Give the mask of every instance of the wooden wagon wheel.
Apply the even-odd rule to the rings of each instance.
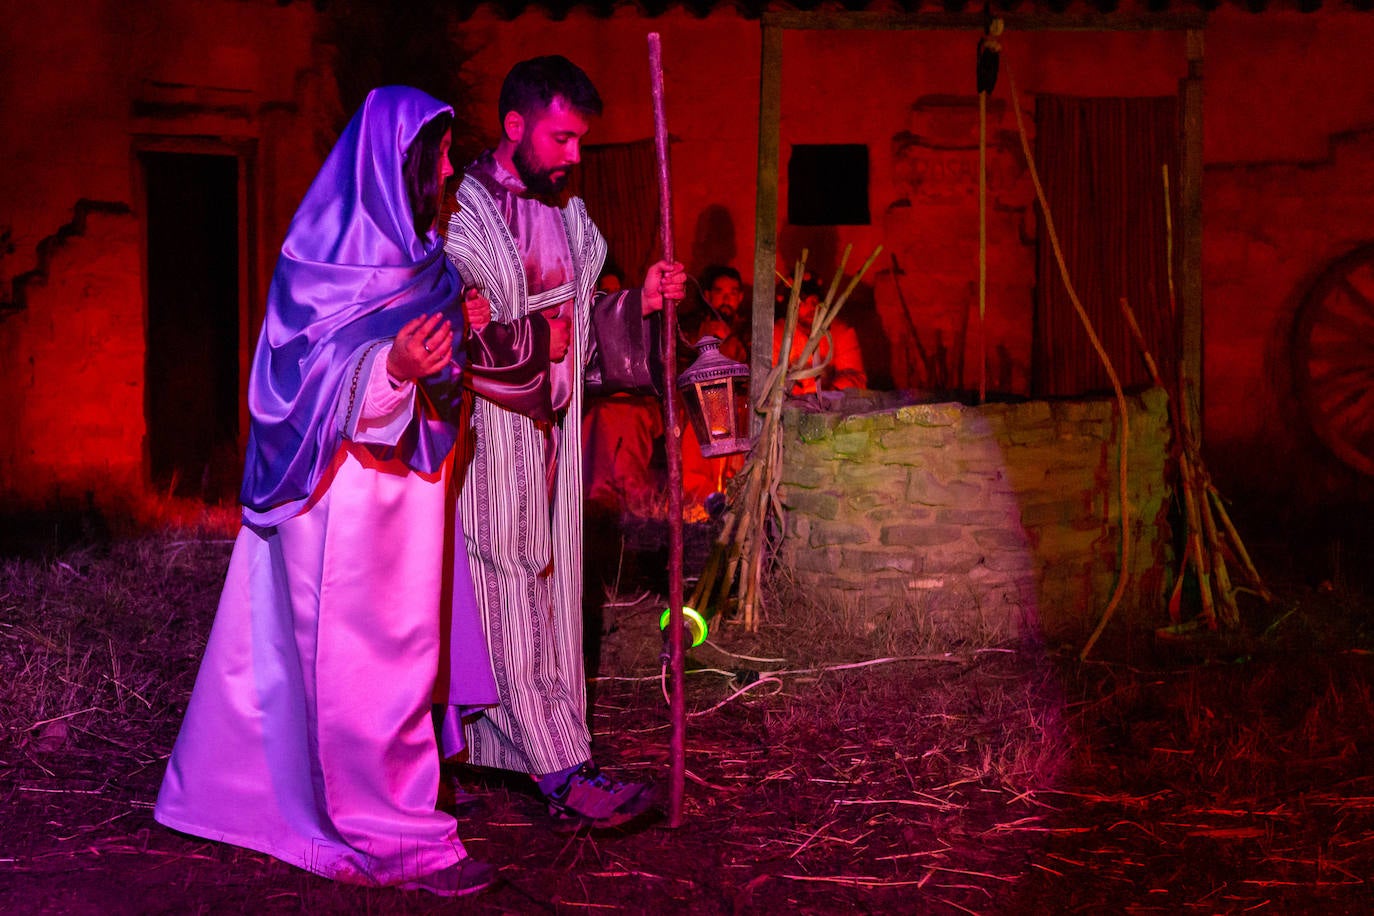
[[[1355,250],[1332,264],[1318,279],[1299,307],[1293,334],[1294,375],[1298,397],[1315,434],[1344,463],[1366,475],[1374,476],[1374,245]]]

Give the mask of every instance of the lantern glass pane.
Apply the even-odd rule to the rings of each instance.
[[[728,381],[724,382],[701,386],[702,407],[710,438],[715,439],[733,436],[734,406]]]

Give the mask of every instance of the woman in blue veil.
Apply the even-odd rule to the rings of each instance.
[[[476,606],[451,483],[461,403],[463,284],[434,233],[444,181],[453,173],[447,157],[452,109],[417,89],[386,86],[371,92],[334,147],[293,218],[276,267],[249,383],[250,432],[241,497],[244,513],[209,641],[153,815],[175,830],[250,848],[335,880],[464,895],[489,885],[494,870],[467,857],[451,815],[435,810],[441,753],[431,717],[432,704],[473,708],[496,703],[495,687]],[[469,296],[473,318],[489,314],[485,300]]]

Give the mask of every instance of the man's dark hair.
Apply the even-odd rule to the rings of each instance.
[[[452,117],[446,112],[437,115],[423,125],[405,154],[403,165],[403,175],[417,235],[422,239],[433,226],[438,215],[440,191],[438,177],[442,138],[451,127]]]
[[[709,265],[702,273],[699,280],[700,289],[704,292],[709,291],[717,280],[723,277],[728,277],[743,286],[741,275],[738,270],[732,267],[723,265]]]
[[[508,112],[515,111],[528,119],[550,106],[555,98],[562,98],[572,108],[585,116],[599,116],[602,112],[602,101],[596,89],[584,71],[563,56],[551,55],[524,60],[514,65],[506,77],[501,89],[498,103],[499,117],[503,123]]]

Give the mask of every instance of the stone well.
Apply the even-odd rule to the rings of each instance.
[[[1000,635],[1043,634],[1073,641],[1091,631],[1117,585],[1122,553],[1119,447],[1123,427],[1115,399],[965,405],[958,403],[901,403],[898,394],[862,393],[822,406],[812,401],[793,401],[785,409],[781,498],[787,512],[779,559],[784,574],[817,600],[848,608],[862,629],[938,626]],[[1116,618],[1151,625],[1159,620],[1174,553],[1168,517],[1172,486],[1166,478],[1169,431],[1166,392],[1155,389],[1128,397],[1126,494],[1129,520],[1128,581]]]

